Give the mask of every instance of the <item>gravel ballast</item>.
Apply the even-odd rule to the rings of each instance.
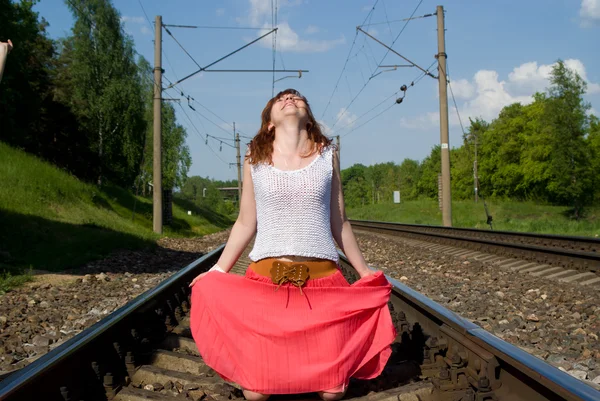
[[[356,231],[357,239],[367,261],[372,266],[383,269],[385,273],[429,297],[443,306],[471,320],[490,332],[582,380],[600,385],[600,307],[599,290],[501,269],[493,265],[425,250],[407,244],[401,239],[386,235]],[[178,270],[226,241],[229,230],[195,239],[160,239],[158,249],[150,251],[125,251],[82,267],[79,272],[67,274],[62,281],[54,275],[36,277],[36,281],[18,288],[0,297],[0,374],[21,368],[98,321],[148,289],[152,288]]]

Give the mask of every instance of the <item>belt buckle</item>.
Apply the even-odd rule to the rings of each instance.
[[[275,291],[277,291],[281,285],[287,282],[299,288],[299,289],[302,294],[302,287],[310,277],[308,266],[302,263],[286,263],[279,261],[274,261],[271,269],[270,270],[272,282],[278,285]]]

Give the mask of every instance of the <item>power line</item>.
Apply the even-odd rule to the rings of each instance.
[[[375,75],[371,75],[360,90],[351,101],[343,110],[339,115],[337,119],[332,126],[331,128],[332,130],[343,115],[347,112],[350,107],[366,87],[370,81]],[[410,21],[410,19],[406,21],[406,22],[403,28],[398,34],[392,43],[390,47],[391,48],[401,35]],[[416,7],[411,15],[411,19],[416,12],[420,6],[423,1],[424,0],[420,0]],[[377,65],[381,64],[389,52],[389,48],[388,50],[382,59]],[[357,27],[357,34],[359,29],[361,29]]]
[[[178,90],[181,96],[189,100],[199,105],[213,115],[233,129],[234,128],[232,124],[228,122],[194,98],[188,95],[186,95],[184,91],[180,88],[176,86],[178,84],[172,84],[168,78],[164,77],[169,83],[171,87],[164,89],[167,90]],[[219,125],[215,123],[199,112],[194,109],[192,110],[196,112],[204,118],[220,129],[229,134],[229,132]],[[240,136],[249,139],[253,138],[245,135],[240,135]],[[237,129],[236,128],[236,132],[244,134],[241,130]],[[200,121],[201,125],[202,123],[201,119]]]
[[[447,81],[448,83],[455,108],[459,121],[463,135],[463,137],[465,136],[465,132],[461,117],[460,116],[459,111],[453,92],[451,85],[451,80],[449,79],[449,75],[447,74],[446,73],[440,65],[439,67],[442,73],[448,77]]]
[[[171,86],[178,84],[191,77],[202,71],[203,71],[212,66],[240,51],[249,46],[262,39],[272,33],[277,31],[277,28],[274,29],[256,39],[239,48],[235,50],[215,61],[204,67],[202,67],[198,70],[194,72],[179,80]]]
[[[385,2],[382,0],[382,3],[385,15],[386,20],[389,30],[391,38],[393,38],[393,35],[389,19],[387,13],[387,11],[385,6]]]
[[[211,29],[234,30],[267,30],[270,28],[256,27],[239,27],[217,26],[207,26],[187,25],[168,24],[168,25],[162,24],[164,26],[180,28],[184,28],[207,29]]]
[[[401,91],[397,91],[360,116],[354,120],[337,131],[341,131],[346,128],[353,124],[360,119],[387,101],[391,98],[397,95]],[[401,98],[396,100],[396,102],[364,123],[357,127],[349,131],[341,137],[344,137],[360,128],[380,115],[391,108],[395,104],[401,103],[403,98]],[[427,75],[427,72],[421,73],[413,79],[408,87],[400,88],[406,93],[407,88],[413,87],[425,76]],[[438,61],[436,60],[428,67],[427,71]]]
[[[322,121],[326,112],[337,89],[342,76],[345,70],[351,55],[357,39],[358,35],[358,31],[357,30],[352,44],[339,77],[338,78],[331,95],[325,108],[321,116]],[[376,1],[369,13],[363,22],[363,25],[369,17],[373,12],[379,0]]]
[[[202,136],[202,135],[197,128],[185,110],[181,104],[179,104],[180,107],[186,116],[188,120],[192,126],[196,131],[201,138]],[[209,146],[207,142],[205,143],[211,152],[222,162],[226,164],[230,164],[224,160],[214,151],[210,145]]]
[[[87,20],[91,28],[96,29],[96,25],[95,24],[90,18],[89,13],[85,13],[78,7],[71,1],[73,0],[67,0],[70,5],[75,9]]]
[[[145,17],[153,32],[154,32],[155,29],[154,25],[149,18],[143,5],[141,1],[142,0],[138,0],[138,2],[142,10]],[[163,50],[163,52],[168,63],[171,68],[176,79],[177,79],[177,75],[173,66],[165,50]],[[166,78],[163,74],[163,78],[165,78],[166,80]],[[172,82],[171,81],[167,79],[170,83]]]
[[[400,91],[396,91],[396,92],[386,98],[375,106],[370,109],[366,112],[349,123],[341,128],[338,129],[337,132],[341,132],[342,131],[346,128],[352,125],[362,118],[363,117],[387,101],[391,98],[396,96]]]
[[[138,0],[138,2],[142,10],[144,15],[145,15],[146,19],[154,32],[154,26],[151,22],[142,4],[141,0]]]
[[[344,137],[357,130],[368,123],[382,114],[387,111],[397,103],[393,103],[388,107],[362,124],[349,131],[341,137]]]
[[[198,67],[198,68],[202,69],[203,68],[191,55],[181,44],[174,36],[164,24],[163,26],[165,30],[173,39],[179,46],[190,58]]]
[[[365,27],[372,26],[387,24],[406,21],[425,18],[434,16],[437,14],[433,13],[429,13],[431,14],[427,14],[420,16],[408,18],[396,20],[387,20],[387,17],[385,22],[370,23],[368,24],[361,25],[361,27]]]

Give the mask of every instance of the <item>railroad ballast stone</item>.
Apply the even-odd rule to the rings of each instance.
[[[502,269],[494,264],[429,252],[389,236],[357,231],[357,239],[368,263],[470,320],[499,337],[575,376],[600,385],[600,317],[599,292],[593,289]],[[53,349],[148,289],[152,288],[178,270],[226,241],[230,231],[226,231],[196,239],[163,238],[159,242],[160,247],[152,251],[130,251],[120,252],[106,259],[87,264],[76,273],[80,276],[74,283],[64,284],[35,283],[18,288],[0,297],[0,373],[21,368]],[[163,392],[170,389],[168,383],[164,383]]]
[[[382,269],[387,274],[429,297],[438,303],[472,321],[486,330],[580,379],[597,384],[600,367],[600,344],[598,337],[600,330],[600,292],[596,289],[525,274],[516,273],[508,269],[503,269],[493,264],[434,252],[429,253],[409,245],[402,238],[356,230],[357,239],[367,261],[371,266]]]
[[[66,271],[65,274],[77,276],[70,282],[52,283],[35,281],[0,296],[0,374],[22,368],[75,335],[94,324],[145,291],[154,287],[174,273],[226,241],[229,233],[225,231],[199,238],[189,239],[181,238],[177,239],[165,238],[158,241],[159,247],[153,250],[133,251],[121,251],[105,259],[91,262],[76,270]]]

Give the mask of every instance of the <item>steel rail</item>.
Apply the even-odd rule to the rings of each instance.
[[[430,354],[433,365],[422,360],[421,368],[439,389],[442,399],[446,399],[444,394],[470,394],[474,397],[482,397],[489,393],[499,400],[559,400],[590,401],[600,399],[600,392],[578,380],[485,331],[470,321],[441,306],[423,295],[390,277],[386,277],[393,286],[391,301],[394,309],[402,314],[411,325],[406,334],[414,337],[419,326],[428,337],[427,343],[422,344]],[[151,312],[183,284],[189,282],[200,271],[205,270],[221,256],[223,245],[180,270],[153,289],[147,291],[102,320],[31,364],[0,382],[0,401],[25,400],[24,395],[44,395],[45,400],[84,399],[73,394],[68,397],[63,392],[65,381],[75,381],[74,385],[82,387],[89,385],[83,372],[72,370],[73,366],[81,367],[90,365],[91,358],[107,349],[100,346],[101,342],[121,341],[120,337],[114,337],[115,333],[129,327],[135,316],[140,317],[144,313]],[[452,379],[459,370],[469,381],[464,388],[453,389]],[[104,382],[104,391],[113,394],[119,390],[119,385]],[[346,257],[341,253],[340,265],[348,272],[353,272]],[[452,372],[445,381],[441,380],[442,374],[434,375],[438,370]],[[459,355],[460,368],[455,369],[453,358]],[[51,376],[52,389],[42,387],[48,384]],[[124,359],[120,358],[115,363],[123,365]],[[150,321],[142,319],[144,325]],[[101,382],[98,390],[103,391]]]
[[[221,253],[224,245],[201,257],[160,283],[157,287],[150,289],[109,315],[27,366],[10,375],[0,383],[0,401],[18,399],[18,391],[25,387],[34,385],[37,380],[47,374],[53,374],[52,370],[58,369],[70,359],[77,357],[78,352],[91,345],[98,339],[108,333],[112,329],[145,307],[154,300],[162,297],[184,282],[189,282],[201,267],[206,267],[217,260]]]
[[[551,400],[592,401],[600,400],[600,392],[592,387],[536,357],[486,331],[477,325],[444,307],[429,298],[389,276],[385,276],[392,285],[392,305],[402,311],[414,327],[415,323],[425,328],[428,335],[457,344],[478,355],[482,354],[482,349],[495,357],[499,365],[492,370],[498,377],[487,377],[492,381],[500,379],[498,393],[503,393],[500,400],[523,401]],[[340,252],[340,262],[343,267],[355,274],[348,259]]]
[[[570,241],[576,243],[583,243],[591,245],[600,249],[600,238],[596,238],[581,236],[567,236],[552,234],[548,234],[508,231],[497,231],[459,227],[450,227],[429,225],[413,224],[367,220],[356,220],[352,219],[350,224],[369,224],[374,223],[382,225],[401,227],[408,229],[410,228],[426,230],[446,231],[460,233],[483,235],[513,237],[518,237],[524,239],[540,239],[557,241],[562,242],[566,242]]]
[[[600,250],[600,240],[592,238],[580,237],[564,237],[553,235],[539,235],[528,233],[501,232],[471,229],[416,225],[373,221],[351,220],[351,227],[378,231],[382,230],[396,234],[408,234],[468,244],[476,244],[486,248],[493,252],[497,250],[504,250],[518,253],[517,257],[525,256],[530,259],[546,255],[556,258],[564,265],[576,265],[582,269],[596,272],[600,271],[600,253],[595,251],[596,247]],[[586,251],[576,250],[571,247],[557,246],[544,246],[523,242],[509,242],[510,238],[526,238],[536,240],[545,240],[579,242],[590,245],[594,251]],[[456,235],[456,233],[472,235]],[[554,264],[551,260],[547,264]]]

